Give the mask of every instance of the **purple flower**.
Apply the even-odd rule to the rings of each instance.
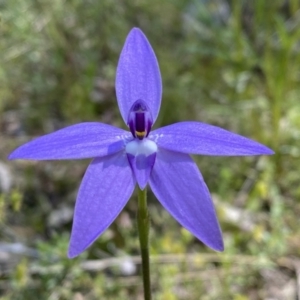
[[[119,59],[116,78],[116,89],[119,108],[124,121],[128,125],[130,132],[106,124],[91,122],[76,124],[38,138],[18,148],[10,154],[9,159],[25,159],[44,160],[94,158],[84,176],[77,197],[68,255],[72,258],[78,255],[93,243],[108,227],[122,210],[133,193],[136,183],[143,190],[148,183],[159,201],[179,223],[210,248],[222,252],[224,248],[222,235],[210,194],[201,174],[189,154],[211,155],[224,156],[273,154],[272,150],[254,141],[214,126],[198,122],[181,122],[151,131],[160,109],[162,86],[158,63],[152,48],[144,34],[139,29],[135,28],[129,33]]]

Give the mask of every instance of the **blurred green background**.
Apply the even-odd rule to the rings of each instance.
[[[17,146],[35,137],[78,122],[97,121],[124,127],[116,104],[114,82],[118,58],[127,34],[133,26],[143,29],[155,51],[160,64],[164,90],[161,111],[155,127],[186,120],[196,120],[216,125],[256,140],[271,147],[277,153],[271,157],[194,157],[214,198],[223,231],[226,249],[222,254],[211,251],[178,225],[149,192],[149,206],[152,219],[151,239],[153,298],[166,300],[185,299],[255,300],[260,299],[290,300],[300,299],[300,114],[300,2],[296,0],[176,0],[172,1],[146,0],[121,1],[105,0],[0,0],[0,300],[69,299],[142,299],[142,284],[139,274],[139,247],[135,220],[137,199],[135,194],[120,216],[89,250],[74,260],[68,260],[66,256],[77,189],[89,161],[34,162],[28,161],[7,161],[6,156]]]

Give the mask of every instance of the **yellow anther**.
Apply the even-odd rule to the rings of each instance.
[[[139,137],[144,137],[146,135],[146,131],[138,132],[140,131],[135,131],[136,135]]]

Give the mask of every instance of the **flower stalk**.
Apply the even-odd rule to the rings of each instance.
[[[140,245],[142,261],[142,272],[144,292],[144,300],[151,300],[151,289],[150,272],[149,249],[149,238],[150,220],[147,205],[147,190],[146,188],[142,190],[138,186],[138,207],[137,220]]]

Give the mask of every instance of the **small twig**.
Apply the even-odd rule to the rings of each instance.
[[[300,299],[300,260],[297,258],[296,258],[292,259],[292,260],[296,275],[297,293],[298,299]]]
[[[258,159],[257,161],[256,159],[254,168],[249,170],[247,178],[246,178],[236,196],[234,201],[234,205],[239,207],[244,206],[251,190],[254,184],[257,179],[257,175],[259,171],[258,171],[257,167],[258,163]]]
[[[295,271],[296,277],[296,281],[297,287],[296,289],[298,298],[296,299],[300,299],[300,262],[299,258],[297,258],[283,257],[279,259],[278,262],[279,265]]]

